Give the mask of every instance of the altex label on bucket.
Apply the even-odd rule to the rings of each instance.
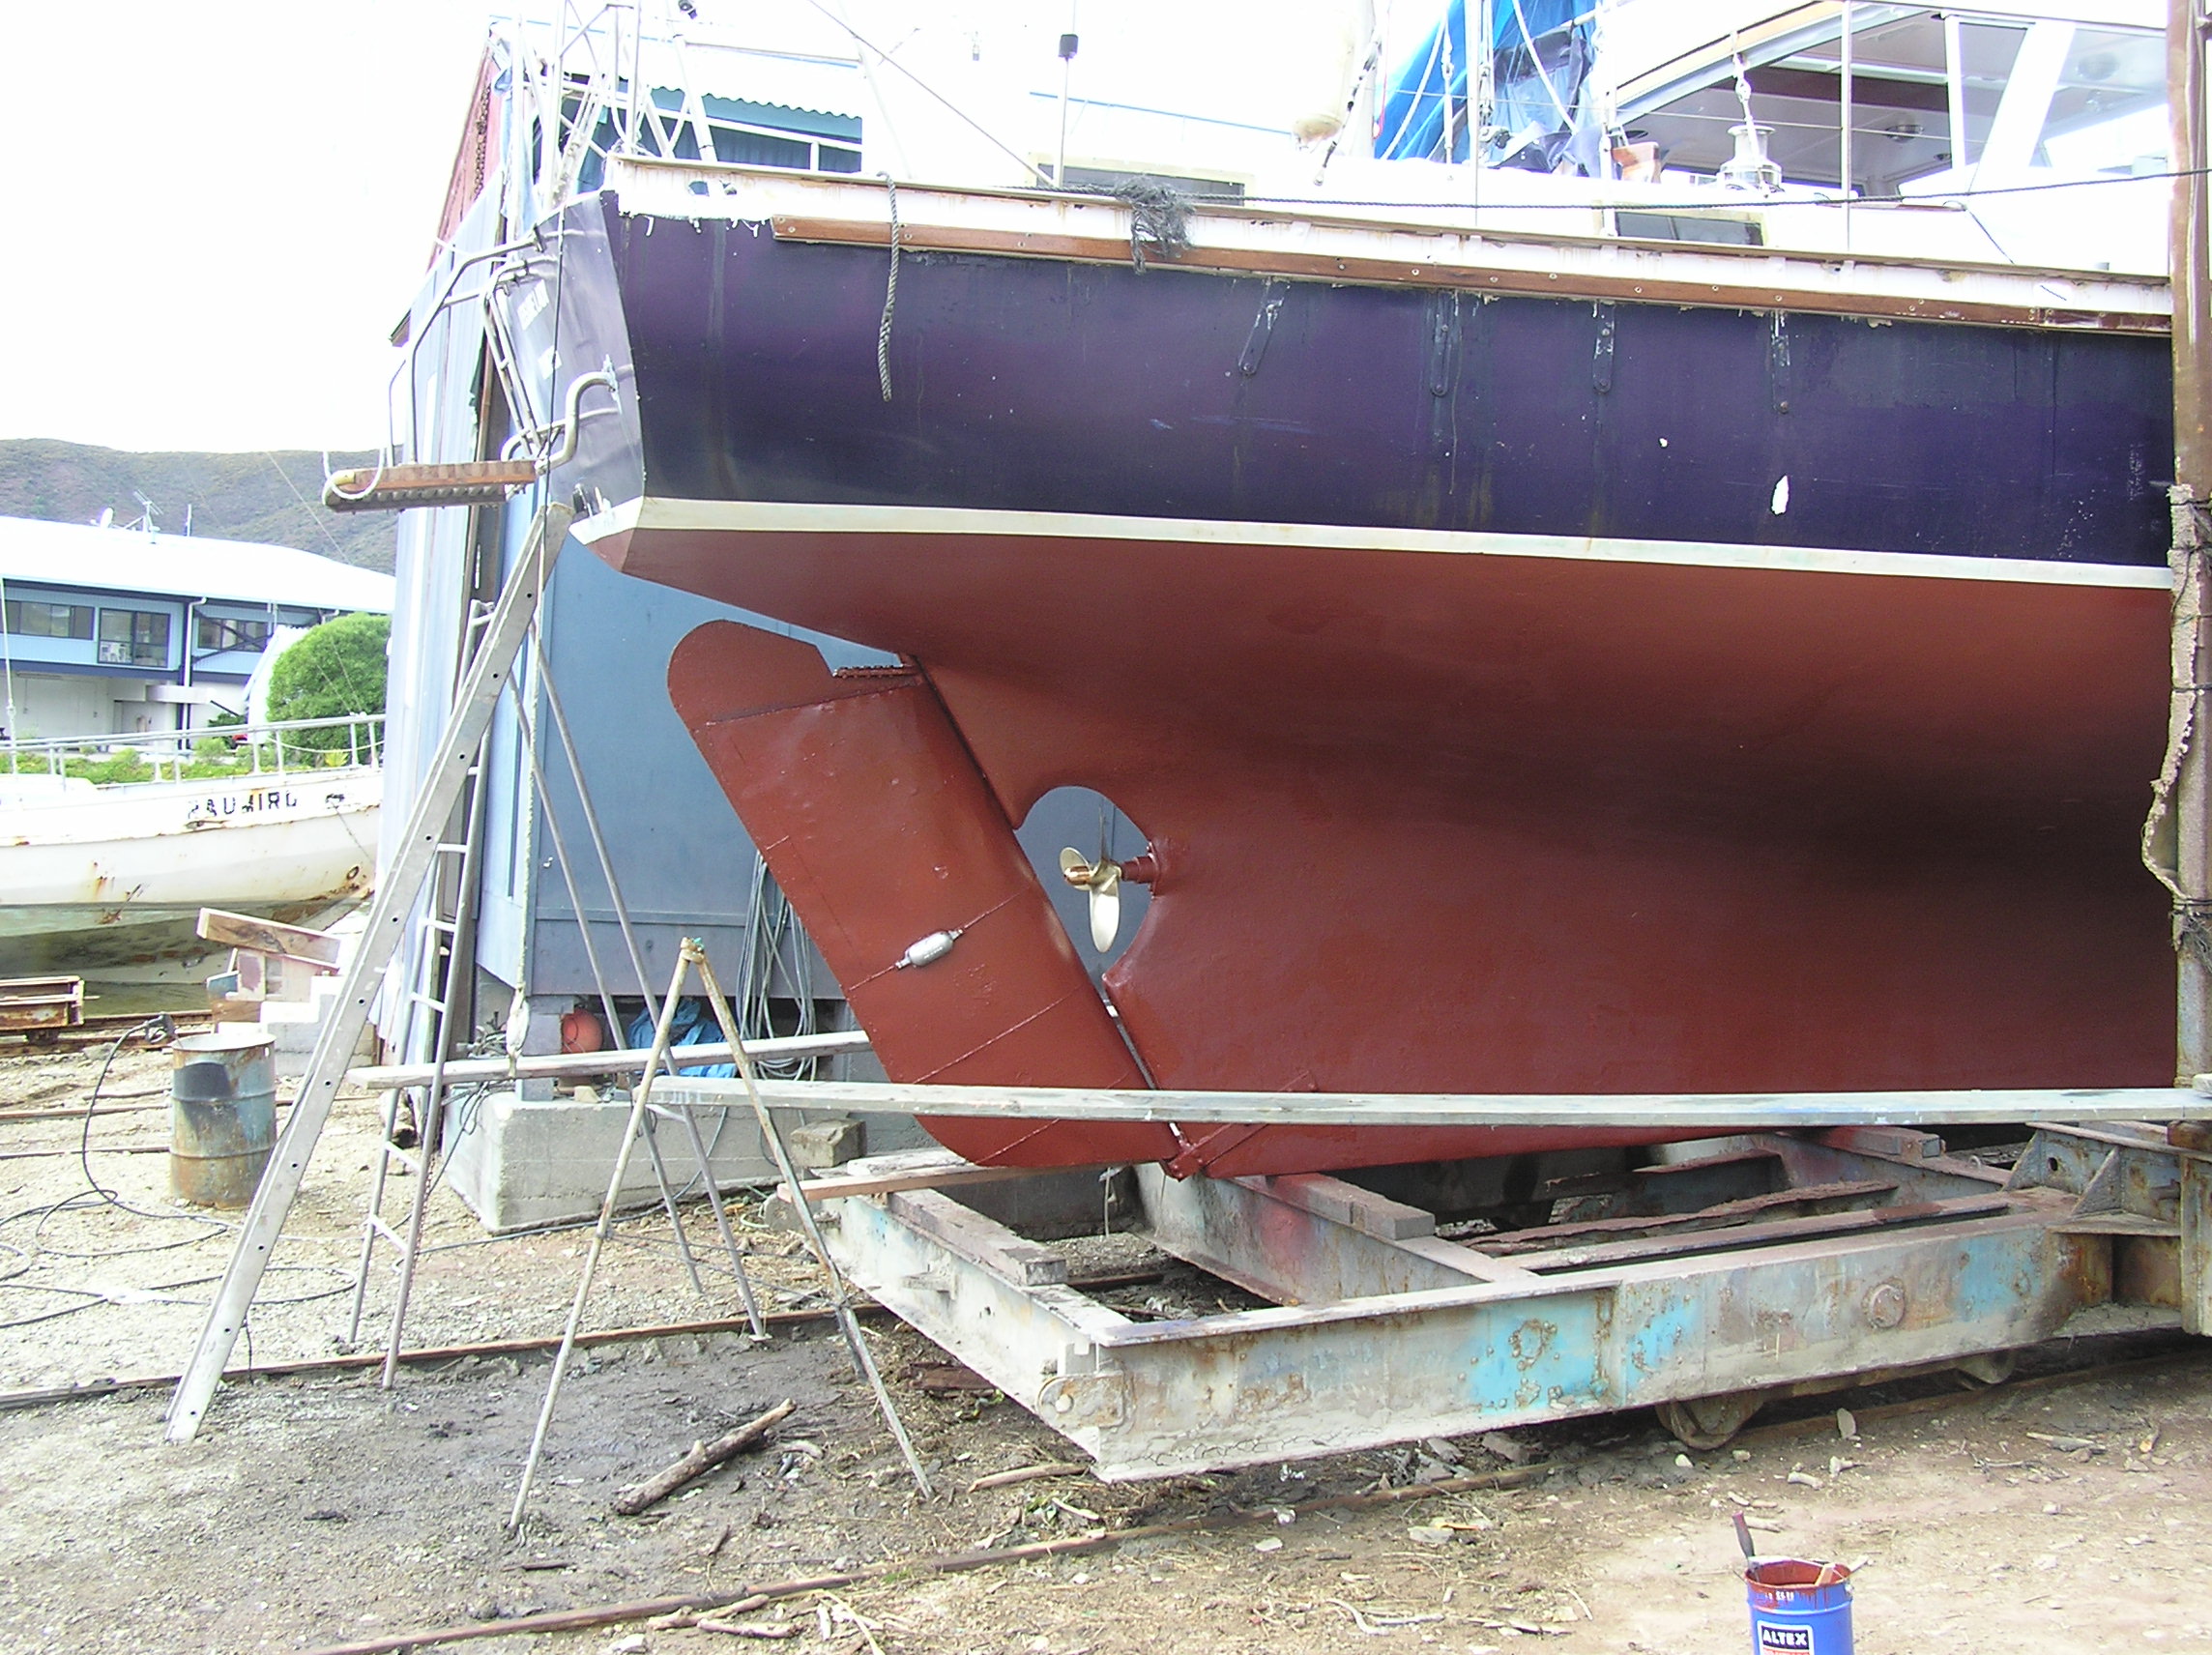
[[[1755,1655],[1852,1655],[1850,1568],[1839,1563],[1819,1563],[1798,1559],[1754,1559],[1745,1571]]]

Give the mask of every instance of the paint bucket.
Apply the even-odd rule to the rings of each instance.
[[[1794,1559],[1771,1559],[1752,1563],[1745,1571],[1754,1655],[1852,1655],[1850,1570],[1842,1564],[1822,1564]]]
[[[273,1036],[257,1026],[239,1026],[180,1039],[172,1047],[170,1176],[173,1192],[187,1203],[223,1208],[247,1206],[270,1157],[275,1139],[275,1068]]]

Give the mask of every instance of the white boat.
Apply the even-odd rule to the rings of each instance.
[[[59,972],[104,976],[176,971],[218,951],[195,934],[200,908],[214,907],[297,924],[321,924],[361,902],[372,888],[383,781],[373,734],[338,767],[276,761],[256,771],[213,780],[175,777],[189,758],[158,751],[145,755],[172,777],[103,786],[62,774],[58,752],[19,748],[14,762],[40,765],[40,773],[0,774],[0,975]],[[263,737],[300,730],[293,724],[250,731],[256,752]],[[140,739],[102,739],[102,747],[148,747]]]

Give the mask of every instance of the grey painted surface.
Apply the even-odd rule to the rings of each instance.
[[[671,589],[618,574],[580,547],[572,546],[548,593],[544,629],[546,659],[655,993],[666,988],[683,936],[702,938],[725,988],[736,994],[756,850],[668,700],[665,668],[676,647],[693,628],[714,620],[735,620],[814,642],[832,668],[890,662],[890,657]],[[539,711],[541,761],[592,939],[614,994],[635,993],[637,987],[589,836],[588,827],[550,715]],[[594,984],[576,918],[547,833],[538,832],[527,876],[532,994],[589,994]],[[817,958],[811,961],[815,998],[839,998],[834,980]]]
[[[624,900],[637,929],[653,992],[666,988],[682,936],[702,937],[724,985],[733,989],[749,900],[754,847],[672,707],[666,692],[666,661],[685,634],[711,620],[742,618],[737,610],[616,573],[581,547],[571,547],[549,593],[544,635],[551,681],[568,719]],[[549,714],[539,711],[541,759],[595,947],[615,994],[638,992],[576,792]],[[593,983],[575,916],[547,835],[539,832],[529,875],[532,994],[592,992]]]

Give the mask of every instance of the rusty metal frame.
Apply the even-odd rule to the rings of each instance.
[[[1266,1308],[1165,1321],[1137,1321],[1067,1286],[1044,1248],[933,1191],[889,1190],[820,1202],[826,1237],[851,1279],[1092,1456],[1109,1481],[1182,1474],[1661,1404],[1739,1421],[1761,1397],[1832,1388],[1867,1375],[1953,1366],[1994,1376],[2007,1351],[2057,1335],[2078,1313],[2116,1302],[2114,1261],[2123,1248],[2152,1249],[2178,1292],[2137,1309],[2140,1326],[2188,1324],[2188,1302],[2204,1300],[2212,1205],[2188,1245],[2185,1189],[2205,1187],[2212,1160],[2168,1147],[2154,1129],[2041,1127],[2010,1175],[1946,1156],[1926,1134],[1883,1128],[1749,1136],[1740,1148],[1781,1160],[1800,1212],[1779,1217],[1718,1209],[1653,1220],[1621,1241],[1522,1232],[1489,1251],[1438,1237],[1432,1215],[1329,1176],[1181,1181],[1140,1168],[1140,1188],[1155,1243],[1278,1302]],[[865,1184],[866,1163],[841,1169],[841,1183]]]
[[[80,976],[53,975],[0,980],[0,1033],[22,1033],[36,1040],[83,1024],[84,983]]]

